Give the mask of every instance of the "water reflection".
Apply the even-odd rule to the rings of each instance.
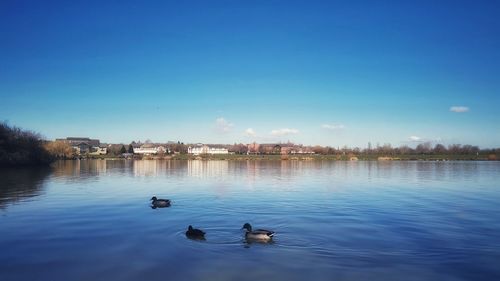
[[[31,168],[20,168],[18,169],[0,169],[0,209],[4,208],[9,204],[13,203],[32,197],[38,196],[43,193],[45,179],[51,174],[51,168],[39,168],[35,169]]]
[[[229,167],[229,161],[211,161],[195,160],[191,160],[187,162],[187,172],[188,176],[202,179],[207,178],[214,178],[218,177],[222,178],[228,175]]]
[[[58,161],[53,164],[55,177],[76,178],[78,179],[82,177],[91,177],[106,174],[108,165],[108,163],[118,163],[122,164],[126,161],[117,161],[95,160],[61,160],[63,161]]]
[[[166,163],[162,161],[148,160],[138,160],[133,162],[133,170],[135,177],[140,176],[138,177],[147,176],[157,176],[162,171],[161,166]]]
[[[34,275],[43,280],[100,280],[140,280],[152,272],[176,280],[253,280],[258,279],[287,280],[388,280],[403,280],[411,277],[415,280],[498,280],[500,275],[497,264],[500,257],[499,185],[500,163],[472,162],[392,162],[278,161],[184,161],[84,160],[55,162],[53,172],[36,169],[0,171],[0,280],[32,280]],[[240,225],[247,221],[276,230],[278,234],[272,244],[253,243],[246,240]],[[148,208],[148,200],[153,194],[174,200],[172,208],[153,211]],[[207,231],[207,240],[200,244],[186,238],[185,231],[189,223]]]
[[[54,164],[54,176],[70,180],[79,180],[117,174],[139,177],[174,177],[179,178],[188,177],[192,180],[214,180],[219,182],[226,181],[242,181],[251,186],[263,179],[282,184],[302,179],[314,173],[321,174],[321,179],[354,181],[358,179],[371,181],[401,179],[413,182],[423,183],[431,181],[445,181],[451,179],[461,179],[467,181],[472,174],[475,178],[483,174],[478,165],[481,164],[481,169],[491,169],[498,170],[497,166],[490,163],[468,162],[436,162],[400,161],[396,162],[386,161],[358,161],[354,162],[342,161],[249,161],[185,160],[79,160],[75,161],[59,161]]]
[[[264,246],[268,245],[270,246],[275,244],[276,242],[273,240],[257,240],[247,239],[243,239],[242,241],[244,249],[245,248],[249,248],[253,246]]]

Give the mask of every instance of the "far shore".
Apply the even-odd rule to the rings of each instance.
[[[467,155],[398,155],[394,156],[378,155],[251,155],[235,154],[213,155],[200,155],[178,154],[166,155],[160,156],[156,155],[150,156],[145,156],[137,155],[126,157],[107,155],[92,155],[80,157],[79,159],[95,159],[118,160],[130,159],[141,160],[233,160],[237,161],[248,160],[265,160],[300,161],[315,161],[322,160],[345,161],[495,161],[500,159],[500,155],[491,154]]]

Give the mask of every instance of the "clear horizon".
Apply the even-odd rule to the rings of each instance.
[[[187,143],[212,143],[291,142],[311,145],[365,147],[369,144],[415,145],[425,141],[476,145],[482,148],[500,148],[500,115],[497,108],[500,103],[500,19],[500,2],[443,1],[395,2],[374,3],[370,1],[342,2],[259,1],[248,3],[225,1],[179,3],[159,1],[145,3],[128,1],[117,4],[88,1],[53,1],[46,3],[35,1],[5,1],[0,4],[0,30],[3,40],[0,49],[0,95],[2,102],[0,120],[15,126],[39,132],[48,139],[71,137],[91,137],[109,143],[126,143],[149,139],[155,142],[180,141]]]

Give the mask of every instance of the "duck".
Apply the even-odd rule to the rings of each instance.
[[[252,226],[248,223],[245,223],[241,229],[245,229],[245,238],[248,240],[254,240],[266,242],[271,240],[276,232],[268,230],[262,229],[252,230]]]
[[[199,229],[195,229],[190,225],[189,224],[188,229],[185,234],[189,239],[198,240],[205,240],[205,232]]]
[[[153,208],[157,208],[170,207],[171,203],[172,202],[168,199],[159,199],[155,196],[153,196],[150,200],[153,202],[151,203]]]

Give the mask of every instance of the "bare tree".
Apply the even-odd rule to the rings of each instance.
[[[444,145],[440,144],[436,144],[433,150],[434,154],[446,154],[448,151]]]
[[[44,146],[47,151],[56,158],[63,159],[71,159],[75,157],[76,155],[75,149],[72,148],[68,143],[61,141],[50,141],[52,142],[47,142]]]

